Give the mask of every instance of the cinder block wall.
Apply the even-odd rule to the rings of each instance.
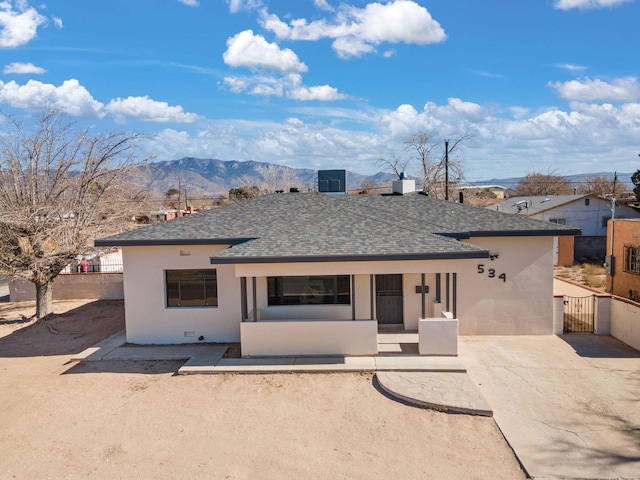
[[[84,274],[60,275],[55,279],[53,289],[53,300],[88,299],[111,300],[124,298],[123,282],[121,273],[86,273]],[[33,283],[20,279],[16,279],[9,282],[10,298],[11,302],[35,301],[35,287]]]

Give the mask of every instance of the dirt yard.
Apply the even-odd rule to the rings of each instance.
[[[123,303],[104,301],[100,302],[57,302],[50,324],[19,323],[21,315],[32,316],[34,305],[0,303],[0,478],[7,479],[345,479],[525,479],[515,457],[491,418],[452,415],[407,406],[389,399],[374,388],[371,375],[347,374],[311,374],[176,376],[177,362],[123,362],[69,363],[70,356],[123,328]]]

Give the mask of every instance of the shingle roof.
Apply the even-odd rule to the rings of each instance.
[[[291,261],[323,261],[336,258],[344,260],[459,258],[479,258],[488,256],[487,250],[456,240],[476,236],[549,236],[578,234],[578,230],[545,222],[439,200],[415,193],[402,196],[392,195],[326,195],[315,193],[296,193],[292,194],[274,194],[229,205],[162,223],[134,230],[96,241],[97,246],[219,244],[234,245],[215,255],[214,260],[219,263]]]
[[[582,194],[580,195],[559,195],[537,196],[528,196],[512,197],[502,202],[494,204],[485,208],[512,214],[518,214],[528,216],[534,215],[541,212],[588,197],[595,198],[588,194]]]

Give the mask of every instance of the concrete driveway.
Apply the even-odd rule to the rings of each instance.
[[[468,374],[493,409],[495,420],[529,475],[534,478],[627,479],[640,479],[640,353],[612,337],[576,334],[560,336],[523,336],[461,337],[460,356],[468,369]]]

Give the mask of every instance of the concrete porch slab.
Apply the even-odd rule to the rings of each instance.
[[[390,395],[411,404],[450,413],[459,413],[484,416],[493,416],[491,408],[471,381],[466,373],[456,372],[379,372],[375,374],[381,388]]]

